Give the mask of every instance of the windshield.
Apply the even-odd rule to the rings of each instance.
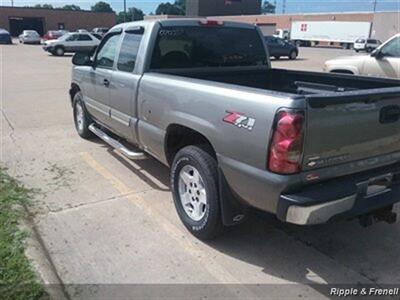
[[[68,33],[63,34],[60,38],[59,36],[58,40],[65,40],[69,38],[72,34]]]
[[[202,27],[194,26],[192,27],[164,27],[159,31],[152,59],[151,68],[155,69],[172,68],[220,67],[227,66],[252,66],[267,65],[267,59],[263,43],[257,31],[253,29],[220,27]]]
[[[363,39],[358,39],[357,38],[356,43],[365,43],[365,40]]]

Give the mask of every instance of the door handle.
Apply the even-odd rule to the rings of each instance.
[[[107,79],[105,79],[103,80],[103,84],[105,87],[109,87],[110,83],[111,82]]]
[[[387,123],[392,123],[397,122],[400,118],[400,107],[397,105],[388,105],[390,106],[383,107],[380,112],[380,123],[384,124]]]

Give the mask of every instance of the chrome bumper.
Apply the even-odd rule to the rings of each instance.
[[[310,206],[299,206],[293,205],[289,207],[287,212],[286,219],[287,222],[300,225],[312,225],[325,223],[332,217],[339,214],[347,211],[351,209],[354,205],[356,198],[356,194],[340,199],[321,204]]]

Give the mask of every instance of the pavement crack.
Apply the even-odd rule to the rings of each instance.
[[[152,189],[141,190],[143,191],[134,192],[134,191],[127,193],[117,195],[87,203],[82,203],[71,206],[64,208],[51,209],[47,204],[48,213],[56,213],[65,212],[76,209],[88,207],[112,201],[118,200],[122,198],[138,194],[148,191]]]
[[[6,121],[6,122],[12,131],[14,131],[14,127],[12,123],[5,112],[4,109],[1,109],[1,112],[3,116]]]

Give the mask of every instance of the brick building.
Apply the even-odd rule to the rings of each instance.
[[[29,29],[36,30],[41,35],[50,30],[65,29],[70,31],[74,31],[78,29],[85,29],[90,30],[96,27],[113,27],[116,23],[116,17],[115,13],[103,13],[88,11],[74,11],[59,9],[26,8],[22,7],[0,7],[0,28],[3,28],[7,30],[14,36],[18,35],[25,29]]]
[[[186,5],[186,16],[195,16],[224,15],[240,15],[259,14],[261,10],[261,0],[187,0]]]

